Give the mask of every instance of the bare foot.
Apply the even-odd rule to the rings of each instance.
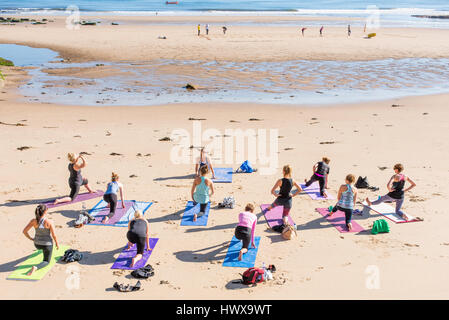
[[[409,217],[405,214],[403,214],[402,217],[405,221],[409,221]]]
[[[241,250],[239,253],[238,260],[241,261],[242,259],[243,253]]]
[[[304,179],[304,182],[307,183],[307,179]]]
[[[349,231],[352,231],[352,224],[350,223],[349,222],[347,226]]]
[[[135,263],[135,257],[133,258],[132,259],[130,266],[131,267],[133,267]]]
[[[34,265],[31,270],[27,273],[27,276],[31,276],[37,269],[36,265],[35,267]]]
[[[197,214],[194,214],[193,219],[194,222],[197,221]]]
[[[102,221],[102,223],[107,223],[109,219],[109,217],[107,216],[105,216]]]
[[[366,197],[366,201],[369,206],[373,205],[372,204],[371,201],[367,198]]]
[[[325,198],[327,198],[328,197],[326,193],[323,193],[322,197]]]

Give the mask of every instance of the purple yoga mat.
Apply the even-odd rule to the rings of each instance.
[[[94,210],[94,214],[95,220],[90,223],[91,224],[113,225],[117,223],[127,212],[133,206],[134,202],[132,201],[126,201],[125,199],[125,208],[122,208],[122,203],[121,201],[117,201],[117,207],[114,216],[110,218],[107,222],[108,223],[102,223],[102,218],[103,220],[104,216],[108,215],[110,211],[110,208],[106,207],[100,210]]]
[[[269,226],[272,228],[275,226],[284,224],[283,223],[282,217],[283,211],[283,206],[276,206],[269,211],[264,214],[264,215]],[[269,204],[262,204],[260,207],[262,211],[270,206]],[[289,214],[288,219],[288,220],[291,225],[295,224],[293,220]]]
[[[134,270],[138,269],[145,266],[151,254],[154,250],[155,246],[159,239],[157,238],[149,238],[149,244],[152,250],[146,251],[145,249],[142,259],[137,262],[132,268],[128,266],[131,264],[132,259],[137,253],[137,248],[135,244],[133,246],[130,250],[126,250],[126,246],[110,269]]]
[[[332,214],[332,216],[329,216],[329,212],[327,208],[317,208],[316,211],[318,212],[330,222],[339,232],[344,233],[352,232],[352,233],[364,231],[365,229],[356,222],[353,220],[351,221],[352,227],[352,231],[349,231],[346,226],[345,221],[345,216],[344,212],[338,210],[338,211]]]
[[[301,188],[314,200],[332,200],[336,198],[326,190],[327,198],[321,196],[320,193],[319,183],[317,182],[313,182],[309,187],[305,187],[305,185],[301,184]]]
[[[46,208],[53,208],[65,205],[67,205],[84,201],[104,196],[104,192],[100,190],[95,191],[97,192],[92,193],[88,193],[88,192],[80,194],[72,201],[70,202],[61,203],[56,205],[53,204],[54,200],[43,203],[48,207]]]

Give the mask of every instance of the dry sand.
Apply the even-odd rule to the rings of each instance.
[[[2,68],[8,76],[7,86],[0,91],[0,145],[3,152],[0,158],[0,223],[3,227],[0,236],[0,283],[3,299],[336,299],[447,299],[449,282],[445,274],[449,265],[449,240],[445,227],[449,220],[445,208],[449,194],[447,160],[449,153],[448,94],[359,104],[321,107],[268,105],[195,104],[142,107],[88,107],[25,103],[18,102],[16,87],[26,76],[20,68]],[[299,240],[281,241],[279,235],[268,230],[262,217],[255,232],[261,239],[256,265],[268,263],[277,265],[275,280],[252,288],[231,284],[244,269],[221,267],[240,212],[247,202],[258,204],[271,202],[270,189],[280,174],[265,176],[256,173],[249,175],[234,175],[233,184],[217,184],[212,207],[228,195],[233,195],[238,203],[235,209],[211,209],[207,227],[180,227],[180,218],[190,194],[191,179],[182,178],[193,171],[193,165],[173,165],[169,159],[174,143],[158,141],[179,127],[192,132],[192,123],[188,117],[203,118],[202,129],[250,128],[279,129],[279,163],[292,165],[294,178],[300,182],[311,174],[312,165],[324,155],[331,158],[330,192],[335,193],[347,173],[368,176],[370,183],[382,189],[378,192],[359,190],[360,198],[386,192],[386,183],[392,174],[391,166],[399,161],[405,165],[405,171],[418,185],[406,195],[405,212],[424,218],[424,222],[401,224],[390,223],[391,233],[373,236],[369,234],[340,234],[313,209],[333,205],[334,201],[313,201],[306,194],[294,198],[291,214],[300,229]],[[70,265],[58,264],[39,282],[5,280],[9,273],[34,250],[33,244],[20,233],[34,214],[35,204],[11,201],[35,200],[64,195],[68,192],[66,153],[83,151],[89,153],[83,175],[89,179],[93,188],[104,188],[112,170],[120,174],[128,199],[155,202],[145,216],[150,223],[150,236],[161,238],[149,261],[155,269],[155,276],[143,282],[144,291],[126,294],[115,292],[112,288],[113,282],[136,283],[127,272],[114,272],[109,268],[126,242],[126,228],[88,226],[78,229],[71,227],[81,208],[80,203],[49,210],[60,242],[87,253],[82,261]],[[136,33],[134,27],[121,26],[115,31],[106,33],[112,26],[96,27],[70,37],[64,28],[16,25],[0,27],[0,41],[31,44],[60,49],[73,59],[79,57],[134,60],[160,58],[163,51],[167,57],[181,59],[266,59],[317,58],[314,47],[298,50],[302,44],[288,45],[296,32],[291,28],[232,28],[229,38],[210,41],[194,36],[194,29],[181,27],[143,27],[153,31]],[[439,41],[448,31],[419,30],[415,33],[409,29],[385,31],[385,36],[369,42],[360,38],[344,44],[343,38],[308,38],[308,44],[329,41],[320,49],[321,57],[366,59],[383,57],[424,56],[448,56],[448,43]],[[367,289],[367,268],[373,265],[379,268],[380,289]],[[70,274],[68,267],[77,266],[80,273],[80,289],[69,290],[64,283]],[[366,229],[380,216],[372,215],[354,218]],[[165,30],[169,40],[153,47],[161,30]],[[245,43],[232,42],[241,40],[245,29]],[[427,44],[415,46],[418,38]],[[92,207],[96,199],[86,202]],[[251,37],[258,41],[248,44]],[[263,121],[248,121],[252,117]],[[31,149],[19,151],[25,145]],[[110,156],[114,152],[123,156]],[[19,123],[25,126],[6,125]]]
[[[0,43],[14,43],[53,49],[72,61],[88,60],[103,61],[149,61],[155,59],[170,59],[212,61],[279,61],[305,59],[322,60],[366,60],[390,58],[429,57],[434,58],[449,57],[449,30],[385,28],[374,30],[379,35],[372,39],[365,39],[363,28],[352,27],[352,36],[348,39],[345,27],[325,27],[323,38],[319,37],[318,27],[309,27],[305,33],[305,37],[300,36],[300,27],[307,26],[308,20],[300,19],[297,27],[275,26],[271,27],[251,25],[243,26],[229,26],[226,36],[222,34],[223,17],[210,17],[207,21],[211,26],[210,35],[205,37],[204,23],[206,23],[205,17],[188,17],[189,21],[198,21],[202,23],[202,36],[197,36],[196,23],[173,25],[174,17],[145,17],[103,17],[81,17],[86,20],[103,21],[98,26],[83,26],[78,30],[67,30],[65,17],[48,17],[56,21],[45,25],[18,24],[14,25],[0,25]],[[263,17],[264,22],[278,22],[280,17]],[[110,21],[125,20],[125,24],[113,26]],[[159,18],[167,23],[157,25]],[[166,40],[158,39],[159,36],[167,36]],[[179,18],[180,23],[187,18]]]

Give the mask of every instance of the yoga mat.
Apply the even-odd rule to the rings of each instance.
[[[212,179],[213,182],[220,183],[231,183],[232,181],[233,168],[214,168],[215,178],[216,179]]]
[[[272,228],[275,226],[284,224],[283,223],[282,217],[283,211],[283,206],[276,206],[269,211],[264,214],[266,221],[270,228]],[[288,219],[288,221],[290,225],[294,225],[295,223],[289,214]],[[270,206],[269,204],[262,204],[260,207],[262,211]]]
[[[389,219],[390,220],[396,223],[403,223],[412,222],[423,221],[418,219],[417,219],[409,214],[406,213],[410,220],[407,221],[405,220],[395,213],[395,208],[386,203],[382,203],[375,205],[369,206],[365,200],[362,204],[366,207],[369,208],[377,213],[382,215]]]
[[[205,226],[207,225],[208,217],[210,209],[210,201],[208,204],[206,208],[205,213],[201,216],[197,216],[197,221],[193,222],[193,216],[196,212],[197,215],[200,211],[200,203],[195,206],[193,205],[193,201],[188,201],[181,222],[181,226]]]
[[[318,182],[313,182],[309,187],[305,187],[304,183],[300,185],[302,190],[304,191],[314,200],[331,200],[335,199],[335,196],[331,194],[330,194],[328,190],[325,191],[327,195],[327,198],[325,198],[320,195],[320,191],[319,184]]]
[[[133,200],[125,200],[125,208],[122,208],[121,201],[118,201],[115,215],[106,222],[108,223],[101,223],[103,217],[109,214],[109,208],[107,207],[107,203],[103,200],[101,200],[88,212],[96,219],[87,225],[91,225],[113,226],[118,227],[127,227],[130,220],[134,219],[134,214],[135,210],[140,210],[144,216],[144,214],[152,204],[152,202],[141,202]]]
[[[126,250],[126,245],[123,250],[110,269],[134,270],[144,267],[150,256],[154,250],[155,246],[159,239],[157,238],[150,238],[149,243],[151,250],[145,250],[142,258],[133,267],[129,267],[132,261],[132,259],[137,253],[137,247],[135,243],[129,250]]]
[[[239,240],[234,236],[231,241],[227,254],[223,262],[223,267],[238,267],[247,268],[254,267],[257,254],[259,247],[260,237],[255,237],[254,242],[255,240],[256,248],[252,248],[251,243],[247,253],[244,254],[241,261],[238,260],[239,251],[241,250],[242,246],[242,241]]]
[[[317,208],[316,211],[318,212],[329,222],[341,233],[347,233],[351,232],[352,233],[364,231],[365,229],[361,226],[353,219],[351,221],[352,226],[352,230],[350,232],[347,228],[345,222],[345,216],[344,212],[340,211],[339,210],[332,214],[332,216],[328,216],[329,212],[327,208]]]
[[[44,204],[50,209],[51,208],[59,207],[60,206],[67,205],[80,202],[85,201],[103,196],[104,192],[100,190],[95,191],[97,192],[91,193],[87,193],[89,192],[78,194],[78,195],[73,201],[69,202],[62,203],[55,205],[53,204],[54,200],[45,202]]]
[[[69,246],[60,246],[58,250],[54,244],[51,260],[49,264],[45,267],[35,271],[31,276],[25,275],[31,270],[32,266],[37,265],[43,261],[43,255],[42,250],[37,250],[32,254],[23,262],[9,275],[7,279],[14,280],[30,280],[34,281],[41,280],[56,263],[59,259],[63,257],[65,251],[69,249]]]

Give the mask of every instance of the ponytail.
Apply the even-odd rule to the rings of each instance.
[[[47,210],[47,206],[44,204],[40,204],[36,207],[35,212],[35,217],[37,222],[39,223],[42,217]]]

